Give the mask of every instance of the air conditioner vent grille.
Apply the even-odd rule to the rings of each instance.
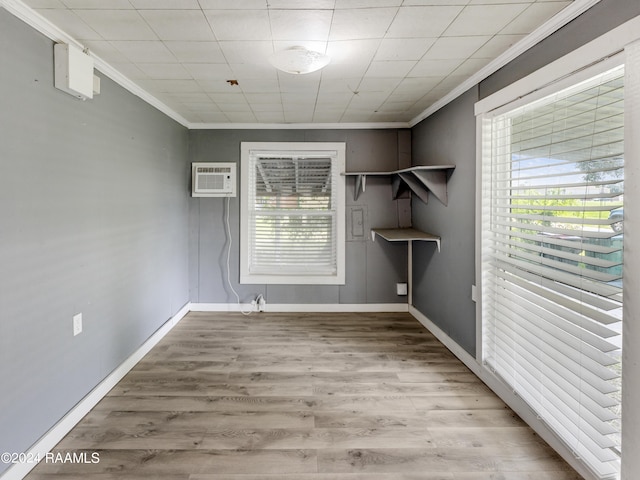
[[[236,197],[236,163],[192,163],[192,197]]]

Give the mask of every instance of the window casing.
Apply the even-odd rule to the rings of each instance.
[[[290,284],[344,284],[345,212],[345,183],[343,175],[345,162],[345,143],[242,143],[241,152],[242,191],[241,220],[241,283]]]
[[[600,478],[617,478],[620,466],[620,378],[621,364],[623,232],[617,231],[617,219],[614,214],[623,204],[624,174],[624,133],[623,68],[617,68],[538,100],[484,114],[482,118],[482,206],[481,210],[482,362],[508,385]]]

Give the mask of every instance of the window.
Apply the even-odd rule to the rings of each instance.
[[[241,242],[241,283],[308,284],[344,284],[345,208],[345,184],[343,175],[345,163],[345,143],[242,143],[241,152],[242,171]]]
[[[482,298],[482,359],[485,365],[513,389],[537,414],[600,478],[617,478],[620,466],[620,382],[622,343],[622,299],[624,164],[624,122],[623,67],[618,67],[544,98],[517,107],[507,106],[482,116],[482,233],[481,252]]]

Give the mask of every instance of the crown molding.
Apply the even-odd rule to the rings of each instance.
[[[464,93],[531,48],[600,2],[602,0],[575,0],[575,1],[517,43],[447,94],[409,122],[411,128],[454,100]]]
[[[374,129],[406,129],[411,128],[407,122],[388,122],[384,123],[366,122],[361,123],[276,123],[270,124],[248,123],[189,123],[188,128],[193,130],[204,129],[231,130],[249,130],[262,129],[299,130],[303,129],[324,130],[332,129],[341,130]]]

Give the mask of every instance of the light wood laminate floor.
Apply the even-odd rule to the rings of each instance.
[[[40,463],[26,479],[30,480],[52,479],[295,480],[568,480],[582,479],[458,360],[409,314],[279,314],[189,313],[55,448],[54,453],[98,454],[99,463]]]

